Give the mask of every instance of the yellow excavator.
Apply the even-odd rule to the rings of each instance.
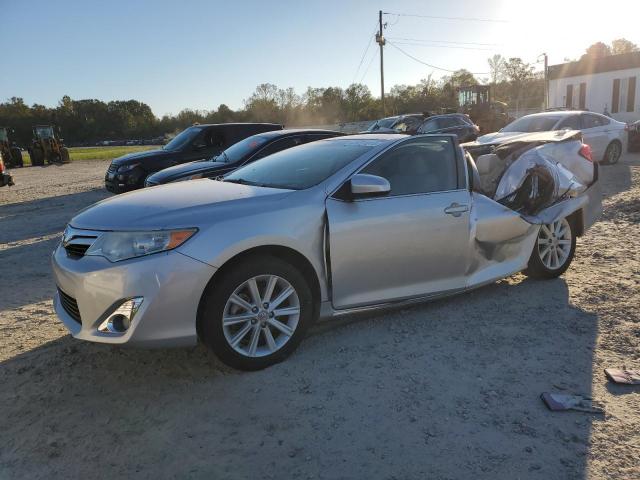
[[[473,85],[458,88],[458,100],[460,112],[468,115],[474,123],[480,127],[480,134],[495,132],[508,124],[511,120],[508,113],[507,106],[504,102],[494,101],[492,98],[490,85]]]
[[[47,125],[38,125],[33,128],[33,137],[32,144],[29,150],[32,166],[40,166],[46,163],[68,163],[70,160],[68,149],[63,145],[63,140],[57,137],[53,126]]]

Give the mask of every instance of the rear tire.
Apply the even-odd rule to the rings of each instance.
[[[575,253],[576,245],[576,238],[575,229],[572,223],[565,218],[548,225],[542,225],[539,232],[534,248],[529,260],[527,268],[523,273],[531,278],[538,279],[551,279],[556,278],[563,274],[569,267]]]
[[[316,320],[313,296],[308,283],[301,272],[294,266],[276,257],[261,255],[246,258],[226,271],[207,286],[202,298],[198,316],[199,334],[206,345],[210,347],[222,362],[233,368],[250,371],[263,369],[284,360],[297,348],[309,327]]]
[[[13,165],[16,167],[23,167],[23,159],[21,149],[16,147],[12,147],[10,150]]]
[[[603,158],[602,163],[611,165],[617,163],[622,153],[622,146],[620,142],[615,140],[608,145]]]
[[[44,152],[40,149],[35,148],[30,151],[31,162],[32,166],[43,166],[44,164]]]
[[[68,163],[70,162],[70,158],[69,151],[66,147],[62,147],[60,151],[60,157],[61,163]]]

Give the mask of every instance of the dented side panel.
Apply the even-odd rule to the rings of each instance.
[[[537,237],[539,226],[528,222],[519,214],[483,195],[473,192],[470,228],[469,261],[468,265],[466,287],[470,288],[491,282],[525,269]]]

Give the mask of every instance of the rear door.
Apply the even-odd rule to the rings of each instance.
[[[355,200],[344,200],[337,194],[328,198],[326,204],[329,228],[329,242],[333,306],[338,309],[374,304],[453,291],[464,288],[468,254],[470,193],[467,189],[463,161],[451,137],[418,137],[404,141],[368,164],[360,172],[384,177],[390,182],[391,190],[389,196]]]
[[[583,134],[584,141],[592,148],[593,157],[595,161],[600,161],[604,155],[604,153],[608,144],[608,132],[606,131],[608,126],[608,118],[589,113],[585,113],[581,115],[581,130]]]

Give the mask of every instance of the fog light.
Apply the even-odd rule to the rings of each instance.
[[[116,310],[112,312],[106,320],[98,327],[98,331],[104,333],[120,335],[125,333],[129,328],[133,319],[139,308],[143,300],[143,297],[134,297],[134,298],[124,301]]]

